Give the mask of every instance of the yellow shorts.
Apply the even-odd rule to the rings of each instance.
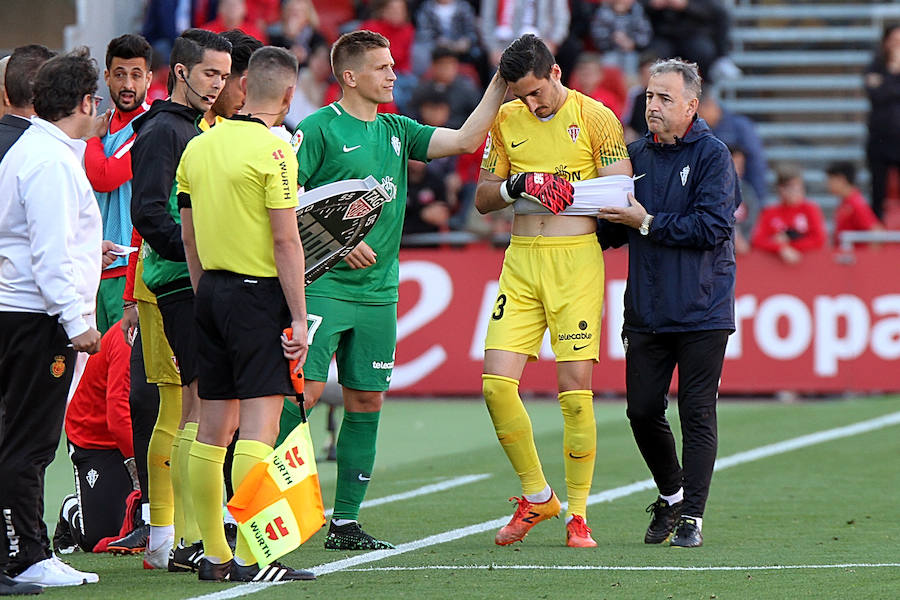
[[[485,346],[485,350],[504,350],[528,355],[530,360],[537,360],[545,330],[549,328],[552,348],[558,362],[584,360],[598,360],[604,283],[604,265],[602,251],[595,234],[554,237],[525,237],[513,235],[505,256],[499,283],[498,296],[488,325]]]
[[[146,375],[148,383],[181,385],[181,379],[173,351],[170,347],[164,332],[162,318],[157,306],[149,301],[137,300],[143,353]]]

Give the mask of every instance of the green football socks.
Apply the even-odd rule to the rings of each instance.
[[[333,519],[358,520],[360,506],[365,496],[375,460],[377,434],[380,412],[353,412],[345,411],[336,446],[337,462],[337,479]]]

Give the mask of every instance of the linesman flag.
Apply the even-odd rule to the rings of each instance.
[[[302,422],[268,457],[253,468],[227,504],[261,568],[297,548],[325,524],[324,509],[308,422]]]

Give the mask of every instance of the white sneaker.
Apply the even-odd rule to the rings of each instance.
[[[73,573],[67,572],[60,568],[57,563],[52,557],[38,562],[30,566],[20,574],[12,579],[19,583],[32,583],[49,587],[74,586],[81,585],[87,582],[85,577],[75,575],[74,573],[80,573],[72,569]],[[96,578],[96,574],[91,574]],[[83,573],[79,575],[88,575]]]
[[[95,583],[99,582],[99,575],[92,572],[83,572],[76,569],[53,554],[51,558],[55,563],[58,569],[75,577],[81,577],[86,584]]]
[[[169,559],[171,549],[174,542],[174,537],[169,537],[164,543],[152,551],[149,540],[148,545],[144,555],[143,568],[148,570],[155,569],[160,569],[164,570],[168,569]]]

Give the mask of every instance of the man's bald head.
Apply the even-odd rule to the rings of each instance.
[[[298,62],[296,56],[291,52],[283,48],[265,46],[254,52],[250,59],[247,72],[247,102],[265,103],[280,101],[284,98],[288,89],[296,85],[298,69]]]

